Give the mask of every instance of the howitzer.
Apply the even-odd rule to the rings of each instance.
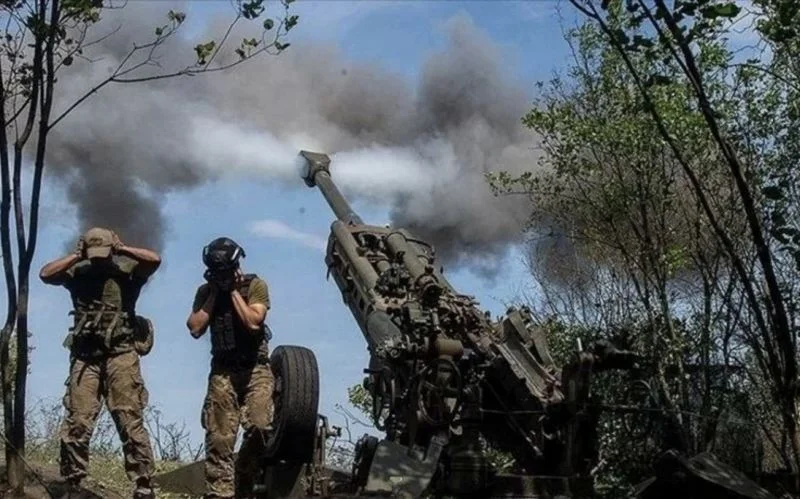
[[[598,345],[591,351],[578,351],[576,361],[561,369],[552,361],[544,334],[535,326],[527,308],[510,308],[504,317],[493,321],[474,299],[456,291],[437,266],[434,248],[406,230],[368,225],[361,220],[332,181],[329,156],[301,150],[306,165],[302,176],[309,187],[318,187],[338,219],[332,223],[325,260],[328,269],[365,338],[371,358],[364,385],[373,398],[373,421],[387,435],[382,441],[366,436],[358,443],[353,474],[362,494],[399,492],[405,497],[416,497],[433,490],[451,494],[486,492],[496,478],[488,463],[482,439],[513,455],[521,472],[542,477],[554,494],[591,496],[591,469],[596,458],[595,443],[596,414],[585,403],[589,396],[589,373],[606,368],[630,368],[636,358],[609,345]]]
[[[559,369],[549,354],[545,335],[535,327],[527,309],[509,309],[504,317],[492,321],[471,297],[458,294],[436,267],[433,248],[406,231],[364,224],[331,181],[328,156],[302,151],[307,167],[303,177],[310,187],[318,186],[336,215],[328,242],[326,264],[365,338],[371,356],[365,384],[373,399],[373,419],[386,436],[382,440],[366,435],[357,444],[353,469],[347,472],[326,466],[326,439],[341,433],[318,414],[318,372],[314,352],[298,346],[278,346],[270,359],[275,377],[275,419],[262,461],[263,476],[254,489],[257,498],[386,496],[412,498],[430,494],[464,497],[593,497],[592,476],[596,462],[597,403],[590,403],[590,373],[608,369],[630,369],[641,359],[602,341],[585,350],[578,344],[574,361]],[[669,452],[660,460],[656,476],[639,486],[638,497],[769,498],[773,497],[707,454],[688,460]],[[155,478],[163,491],[204,495],[203,462],[197,462]],[[514,474],[494,473],[485,456],[484,440],[515,456],[518,469]]]

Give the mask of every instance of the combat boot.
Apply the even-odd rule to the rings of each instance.
[[[153,489],[149,487],[145,488],[139,487],[133,492],[133,499],[155,499],[155,494]]]
[[[74,478],[72,479],[68,479],[65,483],[65,487],[63,493],[58,499],[78,499],[82,497],[81,479],[79,478]]]
[[[136,481],[136,488],[133,494],[133,499],[155,499],[155,494],[150,484],[150,480],[147,478],[141,478]]]

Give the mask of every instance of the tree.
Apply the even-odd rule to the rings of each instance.
[[[751,353],[763,380],[768,383],[769,392],[781,415],[783,435],[790,447],[783,455],[786,467],[800,471],[800,441],[798,437],[798,379],[796,349],[797,332],[793,315],[793,269],[787,266],[786,253],[796,262],[798,254],[797,228],[782,218],[782,214],[790,211],[782,172],[776,168],[775,154],[786,159],[785,125],[797,115],[794,84],[773,77],[766,81],[749,74],[751,89],[758,91],[760,84],[781,85],[781,91],[769,93],[778,101],[771,106],[776,113],[771,124],[761,122],[762,130],[770,130],[769,135],[752,137],[743,133],[742,123],[748,124],[753,117],[728,105],[706,69],[702,48],[710,41],[720,39],[741,9],[733,1],[693,0],[677,2],[671,7],[662,0],[657,0],[652,4],[638,0],[607,2],[571,0],[571,4],[600,28],[609,44],[622,58],[656,127],[678,162],[714,236],[724,248],[735,277],[744,290],[746,310],[752,318]],[[747,227],[747,247],[756,256],[751,263],[737,248],[729,227],[725,225],[714,202],[716,193],[705,181],[685,144],[675,134],[681,123],[672,122],[656,104],[656,95],[667,85],[684,85],[691,93],[691,107],[701,117],[714,146],[713,158],[722,163],[735,187],[733,193]],[[759,24],[759,31],[777,50],[778,55],[792,53],[796,38],[797,9],[795,2],[766,0],[755,4],[763,6],[766,21]],[[679,66],[680,74],[666,77],[657,70],[644,71],[633,62],[637,55]],[[752,60],[750,65],[768,73],[760,60]]]
[[[1,0],[0,7],[5,20],[0,43],[0,102],[0,241],[7,294],[7,314],[0,338],[0,383],[3,395],[5,441],[8,482],[17,494],[22,492],[24,478],[26,377],[28,364],[28,314],[30,269],[36,247],[42,182],[44,175],[48,133],[65,120],[73,110],[106,86],[202,74],[227,70],[265,53],[278,54],[290,45],[284,41],[287,33],[298,23],[298,15],[289,15],[289,4],[294,0],[280,0],[282,12],[278,19],[261,19],[267,7],[264,0],[234,0],[235,13],[227,31],[221,39],[198,43],[194,48],[194,63],[172,70],[159,68],[158,56],[167,41],[178,33],[186,18],[183,12],[169,11],[164,22],[155,28],[153,39],[133,46],[117,68],[101,81],[72,102],[59,102],[56,108],[58,76],[64,68],[80,64],[91,65],[91,47],[114,36],[115,31],[99,35],[95,33],[103,11],[125,7],[100,0]],[[235,27],[245,22],[259,23],[260,37],[246,38],[232,48],[234,55],[228,57],[222,52],[228,48]],[[16,369],[11,370],[11,335],[15,330]],[[29,197],[24,194],[23,172],[31,175]],[[53,109],[64,109],[55,115]]]
[[[655,412],[661,432],[647,431],[647,417],[628,417],[622,426],[609,417],[600,430],[606,469],[601,475],[605,484],[625,488],[660,447],[668,445],[690,453],[713,449],[731,460],[739,459],[742,449],[729,447],[730,419],[742,420],[750,434],[770,419],[769,415],[753,416],[753,407],[768,407],[758,396],[767,378],[769,358],[785,355],[776,342],[766,342],[757,317],[764,309],[760,255],[737,182],[701,107],[696,104],[696,91],[685,79],[683,67],[666,48],[644,41],[638,50],[621,50],[609,41],[609,32],[618,35],[632,17],[619,1],[609,4],[604,28],[591,19],[567,35],[575,59],[566,79],[556,78],[547,86],[541,84],[542,96],[523,122],[541,138],[543,161],[537,168],[515,178],[502,172],[489,177],[499,192],[532,197],[530,267],[539,291],[531,306],[549,332],[555,348],[601,337],[636,350],[652,360],[646,374],[652,391],[630,394],[631,379],[597,379],[597,389],[613,399],[615,394]],[[711,30],[693,41],[698,60],[698,77],[704,81],[715,110],[736,133],[734,143],[752,169],[746,178],[753,186],[786,184],[791,156],[775,147],[785,130],[793,130],[784,106],[785,87],[735,62],[720,31]],[[798,282],[786,258],[777,258],[781,287]],[[786,226],[760,195],[757,213],[759,219]],[[630,437],[635,433],[649,438],[660,433],[662,441],[651,447]],[[786,201],[779,208],[792,211],[792,203]],[[702,183],[701,197],[692,178]],[[780,437],[772,445],[781,452]],[[628,33],[631,40],[645,35]],[[753,289],[758,300],[749,302]],[[749,280],[742,281],[741,266]],[[792,324],[792,307],[786,307]]]

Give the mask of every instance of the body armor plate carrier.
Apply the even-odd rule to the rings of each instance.
[[[268,327],[264,324],[260,333],[249,331],[239,318],[235,310],[230,296],[219,296],[216,301],[212,313],[210,328],[212,349],[211,350],[214,362],[225,365],[240,365],[245,366],[258,363],[268,362],[267,342],[271,339],[271,333]],[[247,303],[249,296],[249,289],[252,281],[258,277],[256,274],[245,274],[238,288],[239,293]]]
[[[64,342],[65,348],[72,349],[75,345],[85,354],[100,355],[114,353],[120,353],[125,350],[130,350],[123,345],[131,339],[135,328],[134,315],[111,304],[96,300],[90,303],[77,307],[69,314],[74,317],[73,326]]]
[[[92,267],[87,264],[80,266],[81,277],[73,290],[73,309],[70,313],[73,318],[73,323],[63,345],[77,355],[83,357],[94,357],[126,353],[134,350],[141,355],[146,355],[152,350],[154,333],[152,322],[147,318],[137,315],[135,311],[135,303],[139,293],[140,284],[131,282],[130,273],[121,269],[126,267],[125,260],[115,257],[108,268],[92,271]],[[113,293],[120,293],[115,299],[106,300],[91,297],[104,294],[97,289],[102,289],[110,281],[114,281],[117,289],[111,288]]]

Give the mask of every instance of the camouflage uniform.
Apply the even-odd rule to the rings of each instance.
[[[77,484],[86,476],[89,457],[89,444],[104,397],[122,442],[127,476],[138,485],[135,497],[151,497],[150,480],[153,470],[153,455],[148,433],[143,424],[143,412],[148,403],[148,393],[143,380],[140,367],[140,356],[149,352],[149,346],[142,350],[140,341],[143,327],[152,327],[149,321],[135,315],[135,304],[147,277],[138,272],[138,261],[123,255],[110,255],[109,231],[94,229],[87,233],[87,258],[111,256],[99,262],[80,261],[58,278],[49,280],[49,284],[60,284],[70,292],[73,304],[74,325],[65,341],[65,346],[70,349],[70,371],[63,400],[66,413],[60,429],[61,451],[61,473],[70,483]],[[102,237],[89,238],[98,231]]]
[[[273,418],[272,396],[274,379],[268,361],[268,338],[264,331],[250,331],[241,322],[233,308],[231,296],[220,291],[216,298],[214,307],[209,315],[212,349],[211,371],[208,380],[208,388],[202,411],[201,421],[206,433],[206,454],[205,469],[207,498],[249,497],[255,480],[259,479],[260,459],[265,447],[267,433]],[[238,290],[248,304],[260,303],[269,309],[270,305],[267,283],[253,274],[247,276]],[[193,310],[198,311],[208,298],[209,286],[205,283],[197,290]],[[240,423],[244,430],[243,444],[234,464],[234,448]]]

